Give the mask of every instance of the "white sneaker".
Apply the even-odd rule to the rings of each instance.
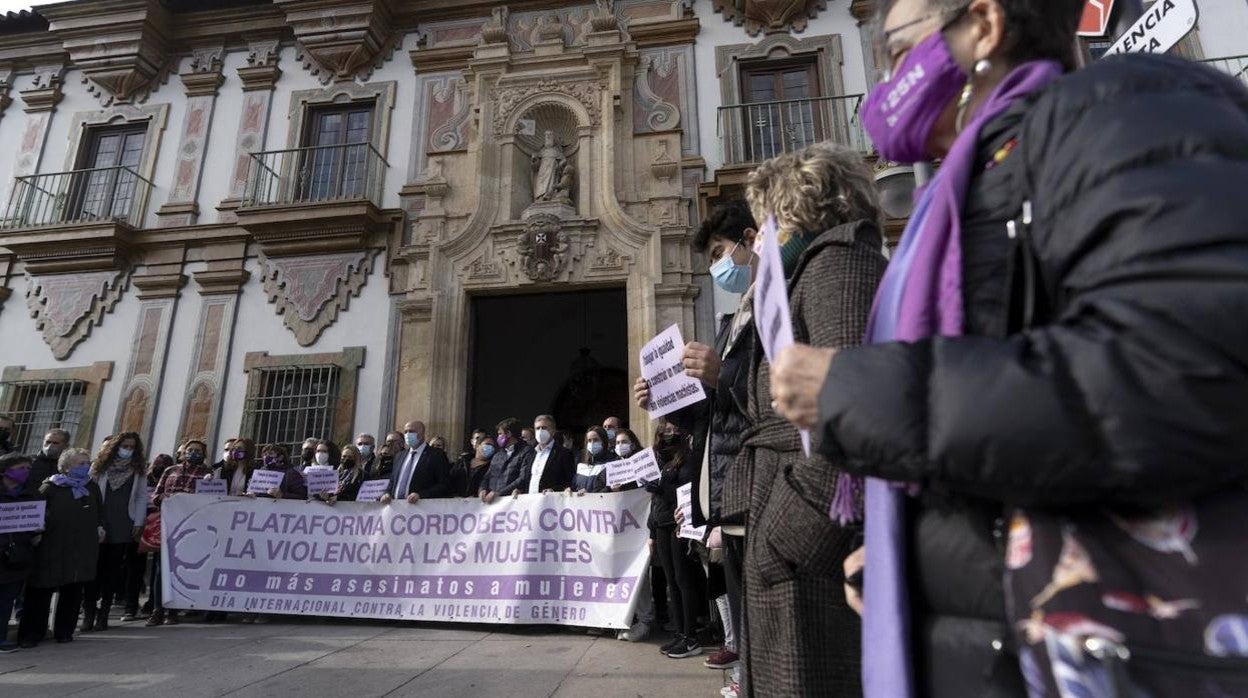
[[[734,682],[728,686],[722,687],[720,693],[726,698],[737,698],[739,694],[739,683]]]

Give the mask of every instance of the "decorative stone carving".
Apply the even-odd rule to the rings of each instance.
[[[563,237],[560,218],[552,215],[540,214],[529,220],[518,246],[521,265],[526,275],[532,280],[538,282],[547,282],[555,280],[564,269],[569,246]]]
[[[533,184],[534,202],[561,202],[571,205],[571,192],[574,175],[574,168],[564,153],[564,148],[555,142],[553,131],[547,130],[544,135],[544,142],[540,151],[532,156],[532,166],[534,173]]]
[[[506,6],[493,8],[491,19],[481,28],[480,39],[480,44],[503,44],[508,42],[508,34],[507,30],[509,11]]]
[[[88,336],[93,327],[101,322],[105,313],[111,312],[127,286],[129,273],[127,269],[67,274],[54,274],[40,277],[28,276],[27,303],[30,313],[58,361],[69,357],[74,347]]]
[[[170,13],[159,0],[128,0],[122,2],[98,3],[86,5],[66,3],[41,7],[39,13],[49,20],[49,31],[59,39],[74,65],[81,69],[89,91],[96,92],[103,105],[145,101],[153,89],[167,77],[172,64],[168,57],[171,33]]]
[[[636,77],[637,107],[641,112],[641,116],[645,127],[651,131],[661,131],[675,129],[680,125],[680,108],[655,92],[651,84],[651,74],[664,78],[670,78],[676,67],[677,58],[669,53],[642,55]]]
[[[471,113],[464,91],[466,84],[462,77],[445,80],[434,89],[429,109],[430,125],[434,129],[430,132],[428,143],[429,152],[438,152],[463,149],[467,144],[467,127]]]
[[[377,250],[366,250],[361,252],[348,252],[330,255],[316,255],[268,258],[262,255],[263,285],[270,302],[274,303],[285,324],[294,334],[301,346],[313,345],[323,330],[335,322],[339,312],[346,309],[352,296],[357,298],[372,271],[372,260]]]
[[[321,0],[274,0],[283,11],[298,43],[300,62],[323,83],[355,79],[368,80],[372,72],[392,53],[401,37],[394,29],[394,21],[389,0],[360,0],[337,2],[330,6]]]
[[[679,171],[679,163],[668,154],[668,144],[666,140],[662,140],[658,142],[654,159],[650,166],[651,171],[655,178],[665,182],[670,182],[676,175]]]
[[[271,90],[280,76],[281,72],[278,63],[280,45],[278,39],[250,42],[247,60],[247,65],[239,68],[238,73],[244,92],[264,90]]]
[[[537,36],[540,41],[558,41],[562,43],[564,39],[564,26],[558,14],[550,13],[542,16],[537,25]]]
[[[712,0],[715,11],[721,12],[725,18],[737,26],[743,26],[750,36],[756,36],[762,33],[785,32],[801,32],[805,30],[808,20],[817,17],[819,12],[827,7],[827,0]]]
[[[520,104],[534,94],[560,93],[575,99],[583,105],[590,118],[590,125],[598,126],[601,116],[601,98],[602,86],[597,82],[586,81],[576,82],[562,82],[548,77],[532,84],[520,85],[502,88],[498,93],[493,123],[495,135],[504,135],[507,122]]]
[[[590,26],[594,32],[600,32],[611,31],[619,29],[619,19],[616,14],[615,5],[614,0],[596,0],[596,6],[590,17]]]
[[[60,64],[37,66],[32,86],[26,90],[21,91],[20,95],[25,105],[25,112],[30,113],[47,112],[53,110],[63,96],[62,89],[65,66]]]

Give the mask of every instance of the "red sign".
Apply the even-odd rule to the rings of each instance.
[[[1113,8],[1114,0],[1086,0],[1078,28],[1077,35],[1087,37],[1103,37],[1108,29],[1108,25]]]

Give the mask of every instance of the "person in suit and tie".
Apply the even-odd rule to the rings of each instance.
[[[555,440],[556,422],[552,415],[541,415],[535,418],[533,428],[536,445],[521,462],[516,478],[504,487],[504,491],[510,490],[514,494],[533,494],[570,489],[575,471],[575,458],[571,451],[564,448]]]
[[[426,427],[422,421],[407,422],[404,428],[404,441],[407,448],[396,456],[389,481],[389,492],[378,501],[386,505],[395,499],[404,499],[413,505],[422,499],[443,497],[448,495],[450,480],[450,465],[444,451],[430,447],[425,441]]]

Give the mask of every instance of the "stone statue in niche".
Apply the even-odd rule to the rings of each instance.
[[[547,129],[544,135],[544,143],[540,151],[532,156],[534,202],[554,202],[570,206],[572,202],[571,195],[574,179],[574,167],[566,156],[563,148],[556,143],[553,132]]]

